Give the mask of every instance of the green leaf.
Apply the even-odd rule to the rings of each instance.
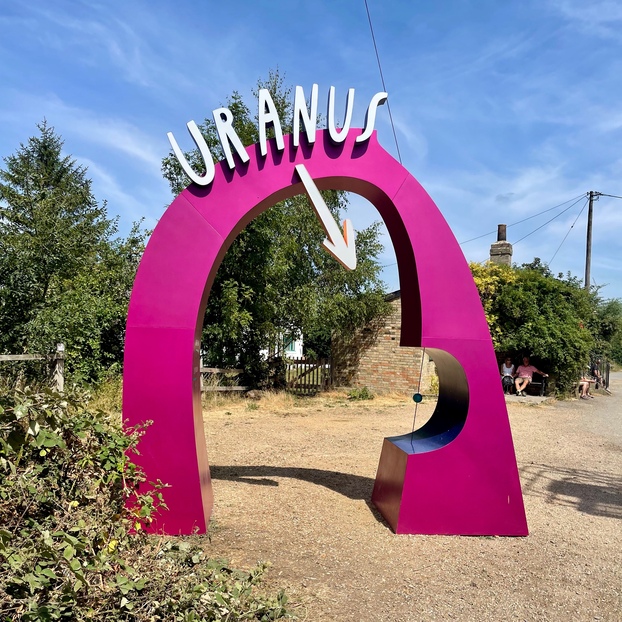
[[[49,568],[46,568],[41,570],[41,574],[42,574],[47,577],[52,579],[56,579],[58,578],[56,574],[53,569]]]
[[[23,405],[19,405],[15,407],[14,412],[16,419],[18,420],[26,416],[27,416],[28,412],[27,408]]]

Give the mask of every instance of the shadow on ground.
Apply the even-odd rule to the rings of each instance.
[[[531,464],[520,469],[524,495],[542,497],[550,504],[572,507],[579,511],[590,515],[622,519],[622,477],[609,473],[569,468],[564,468],[538,464]]]
[[[211,475],[213,479],[241,482],[250,484],[268,486],[278,486],[279,482],[271,478],[292,478],[301,480],[325,487],[349,498],[367,500],[371,497],[374,482],[371,478],[339,472],[308,468],[265,466],[215,466],[210,466]]]
[[[372,478],[339,472],[308,468],[265,466],[220,466],[210,465],[212,479],[238,482],[255,485],[276,487],[280,485],[274,478],[294,478],[327,488],[354,500],[364,500],[375,519],[389,529],[389,524],[371,502],[371,498],[374,482]]]
[[[622,519],[622,478],[613,474],[578,469],[557,467],[541,464],[532,464],[520,468],[524,495],[544,498],[547,503],[570,507],[590,515]],[[213,465],[210,470],[213,479],[239,482],[254,485],[278,487],[279,482],[275,478],[294,478],[327,488],[354,500],[365,500],[373,508],[369,502],[373,489],[374,479],[363,476],[319,469],[269,466],[264,465],[220,466]]]

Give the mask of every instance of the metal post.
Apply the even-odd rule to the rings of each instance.
[[[588,213],[587,230],[586,253],[585,276],[584,287],[588,292],[590,288],[591,251],[592,241],[592,226],[593,204],[595,192],[590,190],[589,195],[589,202]]]
[[[57,350],[55,355],[54,384],[56,389],[59,393],[64,391],[64,368],[65,352],[65,348],[64,344],[60,343],[57,346]]]

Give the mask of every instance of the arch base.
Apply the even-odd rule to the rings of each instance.
[[[396,534],[425,535],[528,536],[528,529],[522,505],[522,497],[511,484],[513,477],[511,465],[507,473],[497,473],[502,479],[505,474],[508,485],[503,487],[484,488],[470,476],[474,470],[468,466],[480,469],[482,457],[477,457],[477,464],[466,465],[463,461],[464,472],[447,473],[447,459],[451,460],[442,449],[419,454],[414,452],[422,449],[412,434],[384,438],[384,440],[371,501]]]

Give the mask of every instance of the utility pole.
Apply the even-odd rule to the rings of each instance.
[[[592,241],[592,227],[593,205],[594,200],[598,200],[598,198],[602,196],[620,199],[622,199],[622,196],[607,194],[595,191],[590,191],[588,194],[589,200],[587,230],[586,253],[585,276],[584,287],[588,292],[590,288],[591,251]]]
[[[589,292],[590,286],[591,255],[592,237],[592,228],[593,206],[594,197],[596,193],[590,190],[589,195],[588,217],[587,224],[586,254],[584,288]]]

